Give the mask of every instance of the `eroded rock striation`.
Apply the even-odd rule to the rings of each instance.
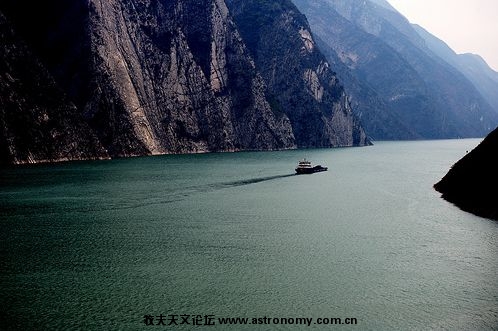
[[[317,46],[306,18],[289,0],[266,1],[254,0],[227,0],[240,31],[267,85],[267,94],[275,111],[285,113],[290,119],[298,146],[303,147],[320,147],[366,145],[370,143],[361,125],[352,111],[349,98],[326,59]]]
[[[30,2],[30,6],[13,0],[4,0],[0,8],[49,74],[74,111],[85,120],[80,123],[88,126],[88,133],[97,137],[95,148],[103,146],[110,157],[156,154],[220,151],[284,149],[300,146],[313,147],[365,145],[368,140],[358,121],[352,114],[347,97],[325,60],[316,56],[315,45],[309,28],[305,23],[290,24],[284,29],[267,31],[280,33],[268,37],[277,42],[268,61],[262,61],[262,56],[269,55],[270,47],[265,43],[256,45],[264,50],[254,49],[247,39],[231,8],[222,0],[181,1],[149,0],[100,1],[96,0],[52,1],[48,3]],[[300,69],[296,80],[296,66],[288,67],[285,61],[288,52],[315,59]],[[272,13],[277,21],[286,16],[286,7]],[[270,61],[277,70],[272,74],[268,73]],[[266,12],[251,12],[257,17],[266,17]],[[292,45],[286,45],[291,34],[294,39]],[[292,86],[278,85],[290,81]],[[14,157],[19,162],[25,162],[23,158]],[[26,16],[26,11],[37,14]],[[67,158],[62,152],[59,158]]]

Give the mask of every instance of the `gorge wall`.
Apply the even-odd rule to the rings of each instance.
[[[78,131],[87,134],[85,148],[74,147],[79,153],[53,152],[49,160],[100,157],[122,157],[138,155],[222,151],[284,149],[302,147],[358,146],[370,143],[358,120],[352,113],[347,95],[337,81],[329,65],[317,50],[306,22],[289,1],[274,1],[280,5],[271,13],[273,21],[268,21],[268,12],[257,10],[242,12],[231,2],[220,0],[185,1],[143,0],[108,1],[88,0],[40,2],[4,0],[0,7],[6,18],[2,24],[8,25],[29,50],[26,60],[39,63],[30,75],[37,77],[37,86],[43,88],[52,85],[60,96],[58,100],[74,114],[77,124],[68,123],[64,131],[78,141]],[[21,137],[13,140],[10,122],[3,121],[0,134],[0,146],[10,162],[19,163],[47,160],[36,145]],[[15,98],[5,98],[11,86],[3,84],[0,108],[11,117],[33,117],[30,108]],[[270,48],[268,42],[254,43],[244,27],[244,15],[263,22],[258,31],[277,42]],[[20,143],[28,146],[30,158],[16,152]],[[3,69],[0,75],[3,82],[14,75]],[[37,139],[47,146],[54,145],[41,134]],[[53,106],[47,106],[60,115],[61,121],[68,117]],[[288,66],[289,52],[296,58],[292,66]],[[278,25],[293,15],[290,25]],[[33,125],[27,124],[24,129],[31,133]],[[270,62],[276,70],[269,75]],[[3,52],[7,52],[5,44],[2,39]],[[40,92],[40,98],[48,94]]]

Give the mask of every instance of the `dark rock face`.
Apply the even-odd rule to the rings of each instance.
[[[79,1],[57,7],[61,1],[54,2],[42,10],[48,12],[60,12],[56,26],[47,21],[39,22],[45,32],[41,37],[37,50],[44,59],[50,60],[53,55],[50,36],[61,34],[60,41],[67,43],[63,51],[76,50],[77,80],[65,66],[65,62],[52,63],[51,69],[56,75],[57,81],[67,85],[72,97],[112,156],[211,151],[228,151],[242,149],[268,149],[291,148],[296,145],[288,119],[283,116],[278,117],[273,114],[265,98],[263,83],[249,57],[223,2],[203,1],[184,3],[180,1]],[[84,26],[71,28],[83,32],[83,36],[73,40],[59,29],[66,27],[66,16],[77,16],[75,22]],[[75,44],[84,45],[82,50]]]
[[[431,51],[411,24],[384,1],[358,0],[295,0],[296,6],[306,14],[315,33],[330,50],[327,54],[333,53],[351,71],[350,75],[341,76],[347,89],[351,89],[355,110],[360,116],[369,134],[378,139],[479,137],[486,136],[498,123],[498,116],[469,80],[461,73]],[[370,107],[372,100],[375,107]]]
[[[498,147],[498,129],[496,129],[485,138],[481,144],[456,163],[444,177],[441,181],[434,185],[434,188],[441,193],[443,198],[464,210],[475,214],[479,216],[498,220],[498,199],[496,193],[496,189],[498,186],[498,159],[497,155]]]
[[[268,1],[252,0],[228,0],[227,3],[243,37],[267,86],[267,95],[275,112],[284,113],[289,117],[299,147],[320,147],[366,145],[370,143],[363,129],[352,112],[349,99],[327,61],[318,48],[306,19],[289,0]]]
[[[299,93],[308,97],[302,100],[288,91],[281,96],[282,89],[271,88],[266,70],[259,61],[255,61],[247,46],[252,44],[241,36],[240,29],[223,0],[182,1],[152,0],[99,1],[95,0],[55,0],[47,3],[31,2],[28,10],[24,1],[6,0],[0,4],[0,8],[53,77],[55,81],[89,126],[111,157],[153,154],[220,151],[284,149],[300,146],[314,147],[363,145],[367,142],[365,134],[350,110],[348,100],[325,61],[315,62],[308,68],[307,89]],[[316,93],[311,98],[327,100],[319,111],[314,104],[307,116],[301,110],[310,98],[307,93]],[[273,77],[281,83],[293,75],[291,68],[274,73]],[[294,54],[301,52],[305,37],[299,37],[292,45]],[[273,48],[273,60],[280,60],[287,48]],[[36,15],[26,15],[26,10],[36,11]],[[265,13],[252,12],[257,17],[264,17]],[[293,33],[298,36],[303,25]],[[279,17],[284,12],[272,12]],[[279,40],[283,35],[276,35],[274,40]],[[300,67],[303,82],[304,73]]]
[[[109,157],[75,106],[57,86],[51,75],[29,50],[28,48],[14,32],[4,16],[0,12],[0,159],[0,163],[23,163],[102,158]]]

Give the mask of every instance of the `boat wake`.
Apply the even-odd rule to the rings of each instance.
[[[207,193],[217,191],[223,189],[228,189],[232,187],[237,187],[259,183],[269,181],[281,179],[289,177],[293,177],[297,174],[283,174],[285,175],[280,175],[261,177],[245,179],[223,182],[214,183],[196,186],[187,187],[180,191],[176,192],[169,196],[169,199],[164,199],[164,197],[155,201],[149,201],[146,205],[155,204],[166,204],[173,203],[185,200],[191,198],[191,196],[200,193]]]
[[[218,188],[231,187],[241,186],[259,183],[262,182],[280,179],[295,176],[295,174],[286,174],[284,175],[280,175],[263,177],[247,179],[234,181],[215,184],[213,184],[213,186]]]
[[[158,190],[151,194],[145,199],[134,200],[128,197],[116,196],[105,199],[105,204],[96,204],[94,200],[89,200],[87,204],[83,207],[79,207],[75,208],[75,204],[69,201],[60,207],[66,212],[72,211],[77,212],[82,212],[86,213],[94,211],[119,210],[132,209],[148,207],[155,205],[163,205],[180,202],[189,199],[198,194],[214,192],[219,190],[248,185],[296,176],[295,174],[280,175],[251,178],[223,182],[200,184],[202,185],[189,186],[176,190],[169,191],[167,190]],[[52,212],[49,203],[47,206],[43,205],[33,207],[39,209],[39,213],[48,213]]]

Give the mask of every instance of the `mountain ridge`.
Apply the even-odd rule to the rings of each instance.
[[[442,59],[465,75],[473,84],[494,110],[498,113],[498,73],[489,66],[482,57],[476,54],[467,53],[463,54],[458,54],[454,51],[443,41],[431,34],[421,26],[414,24],[414,28],[425,41],[428,48]]]
[[[268,82],[249,52],[246,40],[241,36],[238,25],[233,21],[231,11],[223,0],[204,0],[193,3],[174,1],[137,0],[115,1],[78,0],[70,2],[59,0],[41,4],[35,1],[27,14],[24,5],[14,0],[7,0],[0,3],[0,8],[49,72],[90,128],[91,132],[111,157],[121,157],[156,154],[225,151],[286,149],[300,147],[358,146],[370,144],[358,119],[352,114],[346,94],[334,97],[327,111],[309,110],[305,118],[312,118],[309,136],[295,134],[301,126],[289,115],[292,110],[283,105],[289,100],[275,98],[267,88]],[[279,38],[295,38],[301,31],[285,31],[295,26],[285,26],[274,30]],[[331,80],[329,86],[322,85],[327,96],[335,89],[343,91],[336,81]],[[290,4],[283,1],[280,14],[284,15]],[[299,107],[305,108],[302,100],[294,100]],[[38,29],[29,29],[34,22]],[[260,17],[262,13],[248,13]],[[344,113],[342,118],[332,116]],[[21,158],[15,162],[28,162]]]
[[[267,92],[281,109],[287,109],[286,113],[291,121],[299,147],[328,146],[343,146],[363,144],[367,140],[366,135],[352,111],[349,98],[326,59],[318,48],[305,16],[297,10],[290,0],[278,0],[271,3],[257,0],[228,0],[227,2],[239,27],[243,38],[248,41],[248,47],[254,57],[257,67],[261,69],[262,76],[267,84]],[[255,13],[265,13],[260,22],[253,19]],[[275,40],[274,35],[286,36]],[[324,133],[320,135],[313,135],[316,131]],[[274,9],[278,6],[286,10]],[[277,15],[271,11],[282,12]],[[277,54],[274,49],[280,50]]]
[[[483,137],[498,123],[497,114],[469,80],[463,74],[433,53],[427,46],[425,41],[402,15],[391,9],[370,1],[350,0],[314,0],[310,1],[294,0],[295,4],[309,19],[311,27],[324,44],[331,49],[327,54],[336,53],[338,58],[351,70],[354,78],[374,89],[383,109],[370,113],[369,105],[353,87],[353,96],[357,101],[355,111],[361,115],[367,131],[376,139],[402,139],[406,137],[406,130],[399,130],[395,125],[399,120],[414,133],[409,139],[431,139],[471,137]],[[369,126],[378,116],[379,112],[393,119],[387,123],[393,123],[388,129]],[[355,84],[346,76],[341,77],[347,89]]]

